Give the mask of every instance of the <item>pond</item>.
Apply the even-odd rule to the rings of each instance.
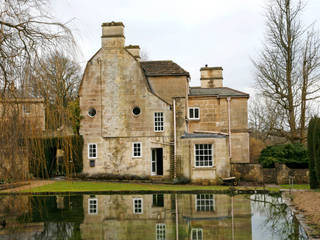
[[[123,240],[128,239],[135,240],[142,239],[169,240],[173,239],[188,240],[216,239],[221,240],[246,240],[255,239],[259,240],[282,239],[308,239],[300,225],[279,196],[261,195],[237,195],[233,196],[222,194],[201,193],[197,194],[145,194],[123,195],[81,195],[37,196],[0,196],[0,240],[31,239],[39,240],[46,239],[59,239],[67,240],[86,239]]]

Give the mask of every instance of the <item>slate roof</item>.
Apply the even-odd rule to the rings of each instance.
[[[147,77],[166,76],[185,76],[190,77],[189,72],[186,71],[177,64],[170,60],[167,60],[163,61],[144,61],[140,62],[141,65]]]
[[[194,87],[190,87],[189,96],[209,96],[226,97],[230,96],[239,97],[249,97],[249,94],[236,90],[227,87],[215,88],[208,88]]]

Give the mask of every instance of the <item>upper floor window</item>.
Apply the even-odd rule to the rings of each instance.
[[[197,194],[196,197],[196,210],[199,211],[204,211],[208,212],[209,211],[214,211],[215,207],[215,202],[213,194]]]
[[[166,225],[161,223],[162,224],[156,224],[156,240],[165,240],[166,238],[165,239],[166,231]]]
[[[89,143],[88,146],[88,158],[97,158],[97,144],[95,143]]]
[[[157,132],[162,132],[164,129],[164,121],[163,112],[155,112],[154,115],[154,131]]]
[[[134,142],[132,145],[132,157],[141,157],[142,155],[142,144],[139,142]]]
[[[29,104],[23,104],[23,112],[26,114],[30,114],[31,112],[31,105]]]
[[[200,108],[198,107],[190,107],[189,110],[189,119],[192,120],[199,120],[200,118]]]
[[[142,214],[143,212],[143,199],[141,198],[134,198],[133,201],[133,213],[136,214]]]
[[[96,198],[89,198],[88,201],[88,213],[91,214],[97,214],[98,212],[98,199]]]
[[[191,235],[191,239],[194,240],[202,240],[203,238],[203,232],[202,228],[192,228]]]
[[[195,144],[195,167],[212,167],[213,165],[213,149],[212,144]]]

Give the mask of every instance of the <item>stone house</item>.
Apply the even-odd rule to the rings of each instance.
[[[184,176],[195,182],[202,181],[216,182],[219,177],[229,177],[231,163],[249,163],[249,140],[247,108],[248,94],[223,86],[222,67],[206,67],[200,68],[201,74],[201,87],[190,87],[190,74],[173,61],[140,61],[139,46],[135,45],[125,46],[124,25],[120,22],[102,23],[102,46],[92,58],[88,61],[79,90],[81,117],[80,133],[84,139],[83,160],[83,172],[91,175],[103,173],[110,174],[149,176],[161,179],[166,179]]]

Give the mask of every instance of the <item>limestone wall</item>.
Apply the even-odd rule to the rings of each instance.
[[[159,77],[148,77],[148,79],[154,92],[159,96],[169,103],[172,104],[172,98],[175,97],[186,97],[187,92],[188,88],[188,81],[186,76],[163,76]]]

